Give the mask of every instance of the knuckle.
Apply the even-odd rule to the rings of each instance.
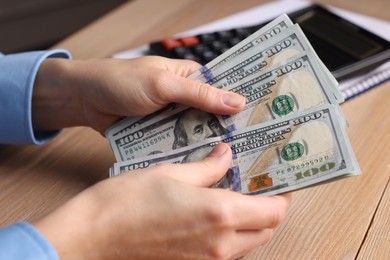
[[[161,88],[165,88],[169,86],[168,80],[169,78],[167,74],[164,70],[156,70],[152,72],[149,72],[153,74],[150,78],[152,80],[152,84],[156,89]]]
[[[215,243],[206,251],[208,260],[209,259],[218,260],[224,260],[229,258],[229,254],[230,250],[228,246],[223,243],[218,242],[220,243]]]
[[[174,93],[173,88],[171,83],[172,79],[171,75],[165,71],[161,70],[157,70],[149,73],[154,73],[152,74],[154,75],[150,76],[151,84],[153,87],[154,95],[163,101],[167,101],[171,99],[171,95]]]
[[[199,63],[192,60],[180,60],[182,63],[180,67],[180,69],[184,69],[183,74],[187,76],[189,75],[200,68],[202,66]]]
[[[276,207],[272,212],[270,215],[270,228],[274,228],[280,225],[284,217],[284,214],[282,210],[278,207]]]
[[[211,204],[215,204],[210,208],[208,217],[212,224],[221,229],[225,229],[228,230],[233,228],[234,227],[234,223],[232,211],[234,210],[230,205],[229,203],[223,203],[217,202]]]

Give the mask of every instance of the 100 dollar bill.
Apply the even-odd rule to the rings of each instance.
[[[251,74],[268,67],[281,62],[311,48],[311,46],[298,25],[294,25],[283,32],[270,39],[262,45],[257,45],[238,56],[235,57],[228,62],[226,62],[215,68],[209,70],[207,74],[201,74],[195,79],[207,83],[219,88],[223,88]]]
[[[331,105],[324,105],[319,107],[265,123],[256,125],[218,137],[205,140],[197,144],[162,154],[158,154],[138,159],[115,163],[111,173],[111,177],[132,170],[147,168],[163,163],[182,163],[198,161],[204,158],[212,149],[216,145],[221,142],[229,144],[233,153],[233,160],[230,168],[224,177],[214,187],[225,188],[246,194],[257,195],[273,195],[294,190],[345,177],[358,174],[360,170],[350,145],[344,128],[339,121],[338,109]]]
[[[189,76],[189,78],[194,79],[198,79],[203,77],[207,78],[207,76],[211,71],[215,70],[220,66],[226,63],[231,63],[233,58],[235,59],[245,53],[251,51],[255,48],[258,47],[271,39],[276,36],[282,33],[287,29],[293,25],[289,17],[285,14],[283,14],[255,32],[240,42],[211,61]]]
[[[219,120],[223,122],[229,130],[235,130],[259,123],[265,122],[314,107],[323,104],[339,104],[332,92],[333,80],[322,69],[321,65],[313,51],[307,51],[301,53],[277,66],[271,68],[260,73],[257,73],[235,84],[228,87],[227,90],[238,93],[246,98],[246,105],[240,113],[229,116],[218,116]]]
[[[326,103],[338,104],[328,87],[332,83],[322,71],[317,58],[309,51],[298,56],[279,66],[272,67],[267,70],[251,75],[247,81],[232,86],[231,90],[247,97],[247,104],[242,112],[232,117],[222,117],[191,108],[183,107],[163,113],[134,128],[129,132],[117,135],[109,140],[111,147],[118,162],[125,160],[140,158],[148,155],[172,150],[196,143],[205,139],[217,136],[251,125],[263,122]],[[272,112],[271,104],[275,107]]]
[[[300,54],[311,51],[313,60],[317,59],[318,63],[317,70],[322,72],[326,75],[329,91],[333,92],[334,98],[340,103],[344,101],[340,91],[337,87],[338,83],[334,77],[319,58],[310,44],[300,27],[296,24],[277,35],[262,45],[255,46],[255,47],[236,57],[229,62],[221,65],[216,68],[210,70],[207,75],[203,75],[203,74],[195,79],[212,85],[215,87],[229,90],[231,89],[230,85],[237,83],[246,79],[252,74],[284,62]]]

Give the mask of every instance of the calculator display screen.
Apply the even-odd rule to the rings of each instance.
[[[384,43],[383,40],[371,34],[359,27],[339,17],[329,13],[320,8],[313,8],[305,11],[292,14],[292,20],[300,25],[315,50],[328,68],[332,71],[342,68],[346,66],[368,58],[387,49],[389,43]]]
[[[300,22],[301,27],[309,31],[317,36],[323,40],[339,48],[348,53],[355,58],[361,59],[369,56],[381,49],[381,45],[370,39],[366,37],[353,28],[342,23],[337,23],[333,20],[324,15],[314,15],[314,12],[309,12],[304,20]]]

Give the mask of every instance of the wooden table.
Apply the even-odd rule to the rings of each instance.
[[[276,230],[273,240],[268,244],[253,251],[243,259],[390,259],[390,190],[388,186],[390,174],[390,107],[388,103],[390,96],[390,81],[343,104],[342,108],[350,124],[348,134],[362,170],[362,175],[321,186],[294,192],[294,200],[284,223]],[[18,221],[32,221],[44,215],[82,190],[107,177],[109,168],[115,161],[107,141],[91,129],[78,127],[65,130],[52,141],[42,146],[0,145],[0,225],[5,226]],[[162,1],[140,0],[127,3],[55,46],[69,49],[76,58],[82,59],[108,57],[115,53],[175,34],[266,2],[257,0],[166,0]],[[346,1],[324,0],[319,2],[370,15],[389,20],[389,4],[387,0],[364,0]]]

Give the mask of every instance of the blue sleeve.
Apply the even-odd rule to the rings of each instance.
[[[21,222],[5,228],[0,230],[0,259],[15,260],[23,259],[24,260],[51,260],[58,259],[58,256],[55,250],[49,243],[33,226],[25,222]]]
[[[31,109],[33,88],[36,75],[41,64],[46,58],[71,58],[70,52],[63,50],[52,50],[50,51],[35,51],[15,54],[5,55],[0,54],[0,143],[6,144],[41,144],[46,142],[51,138],[58,133],[58,131],[48,132],[34,132],[32,125]]]

